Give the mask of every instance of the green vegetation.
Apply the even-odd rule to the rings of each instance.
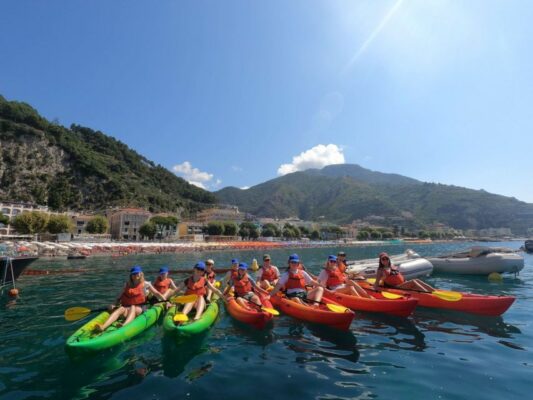
[[[20,234],[26,234],[31,235],[45,232],[47,228],[47,225],[49,217],[48,214],[40,212],[34,211],[29,212],[24,212],[20,214],[13,218],[11,224],[16,230]]]
[[[50,215],[47,226],[47,231],[52,234],[57,234],[71,232],[73,228],[73,224],[71,219],[65,215]]]
[[[107,232],[109,226],[108,221],[104,216],[95,216],[95,217],[88,221],[86,228],[86,232],[93,234],[103,234]]]
[[[327,166],[321,170],[311,170],[289,174],[260,184],[244,191],[236,188],[224,188],[215,194],[222,203],[235,204],[243,211],[262,217],[286,218],[295,215],[304,220],[324,220],[340,223],[348,223],[354,220],[377,216],[383,217],[379,224],[392,228],[396,225],[397,232],[392,236],[398,236],[401,227],[414,232],[425,226],[435,223],[441,223],[457,229],[480,229],[494,227],[508,227],[516,234],[525,233],[533,224],[533,205],[508,197],[488,193],[482,190],[474,190],[454,186],[422,182],[395,174],[385,174],[367,170],[355,165]]]
[[[3,189],[0,200],[32,202],[48,206],[54,210],[102,209],[111,206],[132,206],[145,208],[152,212],[180,210],[186,216],[216,202],[214,195],[179,178],[163,167],[150,161],[119,141],[100,132],[74,124],[69,129],[44,119],[28,104],[14,101],[10,102],[0,95],[0,139],[2,143],[0,150],[0,185]]]
[[[5,214],[0,213],[0,224],[8,225],[9,223],[9,217],[4,215]]]
[[[279,237],[281,236],[281,232],[278,227],[275,224],[269,223],[267,224],[266,224],[262,227],[261,236],[266,237]]]
[[[150,219],[150,223],[154,224],[156,228],[156,235],[158,239],[162,239],[165,229],[170,229],[177,226],[178,222],[177,217],[173,216],[155,216]]]
[[[240,224],[239,231],[239,237],[240,235],[242,239],[257,239],[259,236],[259,232],[257,227],[254,223],[248,222],[245,221]]]
[[[144,238],[148,238],[149,240],[153,240],[157,232],[157,227],[153,222],[149,221],[143,224],[139,229],[139,234]]]

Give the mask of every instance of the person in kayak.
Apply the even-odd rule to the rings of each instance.
[[[341,272],[345,273],[347,268],[346,253],[343,251],[339,251],[337,255],[337,264]]]
[[[320,285],[328,290],[361,297],[365,297],[367,298],[371,297],[367,292],[356,283],[349,279],[347,277],[339,263],[338,258],[334,255],[329,255],[324,268],[320,273],[318,277],[318,281]]]
[[[154,280],[153,286],[162,296],[164,299],[168,299],[173,292],[178,289],[177,287],[172,279],[168,277],[169,271],[168,267],[165,266],[160,268],[158,277]]]
[[[145,310],[147,293],[152,293],[156,298],[161,301],[167,300],[154,288],[150,282],[144,280],[144,275],[140,266],[135,266],[130,269],[129,278],[125,285],[121,294],[117,299],[118,307],[112,306],[114,309],[106,321],[102,324],[96,324],[94,329],[98,332],[102,332],[121,317],[125,318],[122,326],[127,325]]]
[[[205,260],[206,269],[206,273],[205,275],[207,280],[213,285],[215,285],[216,281],[216,273],[214,270],[214,260],[210,259]],[[208,288],[206,296],[206,301],[210,303],[213,292],[212,290]]]
[[[206,267],[204,262],[201,261],[196,263],[193,269],[193,274],[178,285],[178,291],[185,290],[185,295],[195,294],[198,296],[196,300],[185,304],[181,312],[186,315],[194,308],[197,310],[193,320],[197,320],[200,319],[205,309],[206,303],[205,297],[208,289],[215,293],[221,298],[223,298],[223,294],[213,285],[209,281],[205,276],[206,271]]]
[[[313,305],[318,306],[322,298],[324,289],[305,271],[302,269],[300,259],[297,254],[292,254],[289,258],[289,267],[287,271],[281,275],[275,287],[270,293],[270,298],[283,288],[287,297],[293,301],[303,304],[307,302],[313,303]],[[313,286],[314,288],[308,291],[306,286]]]
[[[379,264],[376,275],[374,286],[374,290],[378,290],[381,285],[385,287],[395,288],[428,292],[433,292],[435,289],[419,279],[414,279],[407,281],[405,279],[397,267],[392,264],[390,258],[386,252],[382,252],[379,256]]]
[[[230,271],[228,271],[224,277],[223,282],[224,291],[228,290],[228,286],[229,282],[232,278],[236,277],[239,263],[238,259],[232,259],[231,262],[231,267]]]
[[[238,264],[237,275],[230,279],[228,286],[228,291],[233,287],[234,296],[237,303],[243,307],[249,309],[249,305],[247,301],[257,305],[261,307],[261,300],[255,292],[267,294],[266,292],[259,287],[255,280],[251,278],[247,272],[248,266],[246,263],[242,262]]]
[[[276,285],[279,279],[280,275],[279,271],[277,267],[271,264],[271,260],[270,255],[266,254],[263,257],[263,264],[261,268],[257,271],[256,275],[256,279],[259,283],[260,287],[266,290],[271,287]]]

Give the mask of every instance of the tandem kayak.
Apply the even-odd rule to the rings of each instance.
[[[499,316],[508,310],[515,300],[514,296],[500,296],[482,295],[460,292],[450,292],[457,295],[457,297],[452,296],[448,297],[445,290],[443,295],[439,297],[438,291],[431,293],[411,290],[391,288],[386,288],[387,292],[405,295],[409,294],[418,300],[418,306],[424,307],[444,309],[458,311],[480,315],[491,316]]]
[[[367,298],[326,290],[324,292],[324,298],[330,299],[340,304],[353,310],[377,313],[383,313],[403,317],[409,316],[417,306],[418,300],[409,295],[402,295],[402,297],[397,299],[388,299],[378,292],[367,292],[373,297]]]
[[[163,322],[163,327],[164,331],[170,334],[174,334],[180,337],[187,337],[202,333],[211,327],[215,321],[219,312],[219,307],[216,300],[215,299],[209,304],[200,318],[196,321],[191,320],[188,322],[176,325],[173,319],[177,311],[178,313],[178,306],[173,306],[168,309]],[[190,315],[194,315],[196,311],[193,309]]]
[[[257,329],[263,329],[273,316],[272,314],[262,310],[257,306],[248,302],[250,305],[250,309],[247,309],[238,304],[233,296],[228,296],[226,304],[226,309],[231,316],[237,320],[245,324],[250,325]],[[264,307],[272,308],[270,301],[266,299],[262,299],[262,303]]]
[[[66,348],[68,352],[79,354],[97,352],[115,346],[136,336],[155,324],[162,312],[164,306],[161,304],[156,304],[137,317],[130,323],[125,326],[118,326],[116,322],[103,332],[99,333],[94,331],[95,324],[101,324],[105,322],[110,315],[107,311],[101,313],[81,327],[66,340]]]
[[[348,310],[345,312],[336,312],[329,310],[325,304],[328,303],[338,305],[335,301],[325,298],[321,299],[323,304],[319,304],[317,307],[310,305],[301,304],[291,300],[284,296],[277,295],[270,298],[273,305],[286,314],[298,319],[314,323],[326,325],[342,330],[348,330],[355,315],[352,310]]]

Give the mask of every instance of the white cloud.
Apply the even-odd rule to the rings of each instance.
[[[321,168],[328,165],[335,164],[344,164],[345,160],[342,148],[334,144],[322,145],[324,144],[320,144],[294,157],[291,164],[282,164],[278,169],[278,175],[283,175],[312,168]]]
[[[198,168],[193,168],[189,161],[186,161],[181,164],[174,165],[172,169],[177,175],[185,179],[191,184],[204,189],[208,190],[211,186],[216,187],[220,186],[222,182],[219,178],[214,183],[210,182],[214,179],[214,175],[207,172],[200,171]]]
[[[234,165],[230,167],[232,168],[231,169],[236,172],[241,172],[243,171],[242,167],[241,167]]]

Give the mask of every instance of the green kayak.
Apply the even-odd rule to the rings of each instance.
[[[177,326],[173,320],[174,316],[178,310],[177,306],[174,306],[168,309],[164,319],[163,326],[165,332],[172,333],[180,337],[186,337],[201,333],[209,328],[215,321],[219,312],[219,307],[215,298],[207,307],[200,319],[196,321],[190,320]],[[190,315],[194,313],[194,309]]]
[[[162,304],[156,304],[133,320],[132,322],[125,326],[117,326],[117,323],[112,324],[108,329],[101,333],[94,332],[95,324],[105,322],[109,315],[109,312],[103,312],[84,325],[68,338],[66,342],[66,348],[68,352],[75,354],[92,353],[109,348],[128,340],[136,336],[155,324],[161,314],[164,307]]]

